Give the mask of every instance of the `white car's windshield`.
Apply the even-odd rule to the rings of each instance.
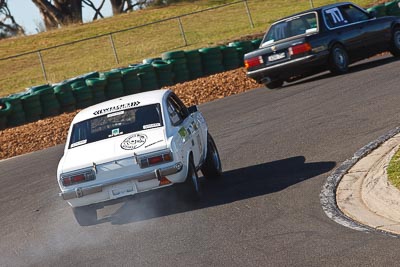
[[[73,148],[78,146],[117,136],[147,129],[163,126],[160,104],[153,104],[145,106],[119,111],[87,120],[74,124],[69,144],[69,148]]]
[[[262,44],[267,44],[284,39],[304,34],[316,32],[318,31],[318,21],[315,12],[309,13],[293,17],[280,21],[272,25],[262,41]]]

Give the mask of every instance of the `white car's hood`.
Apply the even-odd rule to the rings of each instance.
[[[134,152],[138,155],[167,148],[167,145],[164,127],[155,128],[147,130],[114,137],[88,144],[81,145],[67,150],[63,157],[61,162],[60,171],[64,173],[92,166],[94,162],[96,165],[125,158],[134,156]]]

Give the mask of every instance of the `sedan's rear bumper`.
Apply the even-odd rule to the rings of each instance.
[[[256,80],[259,82],[265,78],[280,79],[284,80],[289,78],[293,76],[299,75],[315,69],[316,67],[321,66],[326,67],[327,57],[330,52],[327,51],[323,53],[309,55],[299,58],[273,65],[260,68],[255,70],[251,70],[247,72],[247,76]]]
[[[183,167],[182,163],[178,162],[176,164],[163,168],[156,169],[153,171],[138,175],[123,177],[121,177],[106,181],[96,184],[88,186],[77,187],[72,189],[68,189],[58,194],[65,200],[68,200],[78,198],[97,193],[102,192],[104,187],[110,186],[121,183],[132,181],[137,181],[141,182],[149,180],[156,179],[160,180],[162,177],[175,174],[181,171]]]

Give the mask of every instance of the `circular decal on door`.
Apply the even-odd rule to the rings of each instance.
[[[145,144],[147,140],[147,136],[144,134],[133,134],[125,139],[121,144],[121,148],[127,150],[131,150],[136,149],[140,147]]]

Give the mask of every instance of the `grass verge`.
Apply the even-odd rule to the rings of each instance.
[[[395,154],[390,161],[389,165],[387,169],[388,179],[392,184],[393,185],[399,189],[400,189],[400,150],[398,150]]]

